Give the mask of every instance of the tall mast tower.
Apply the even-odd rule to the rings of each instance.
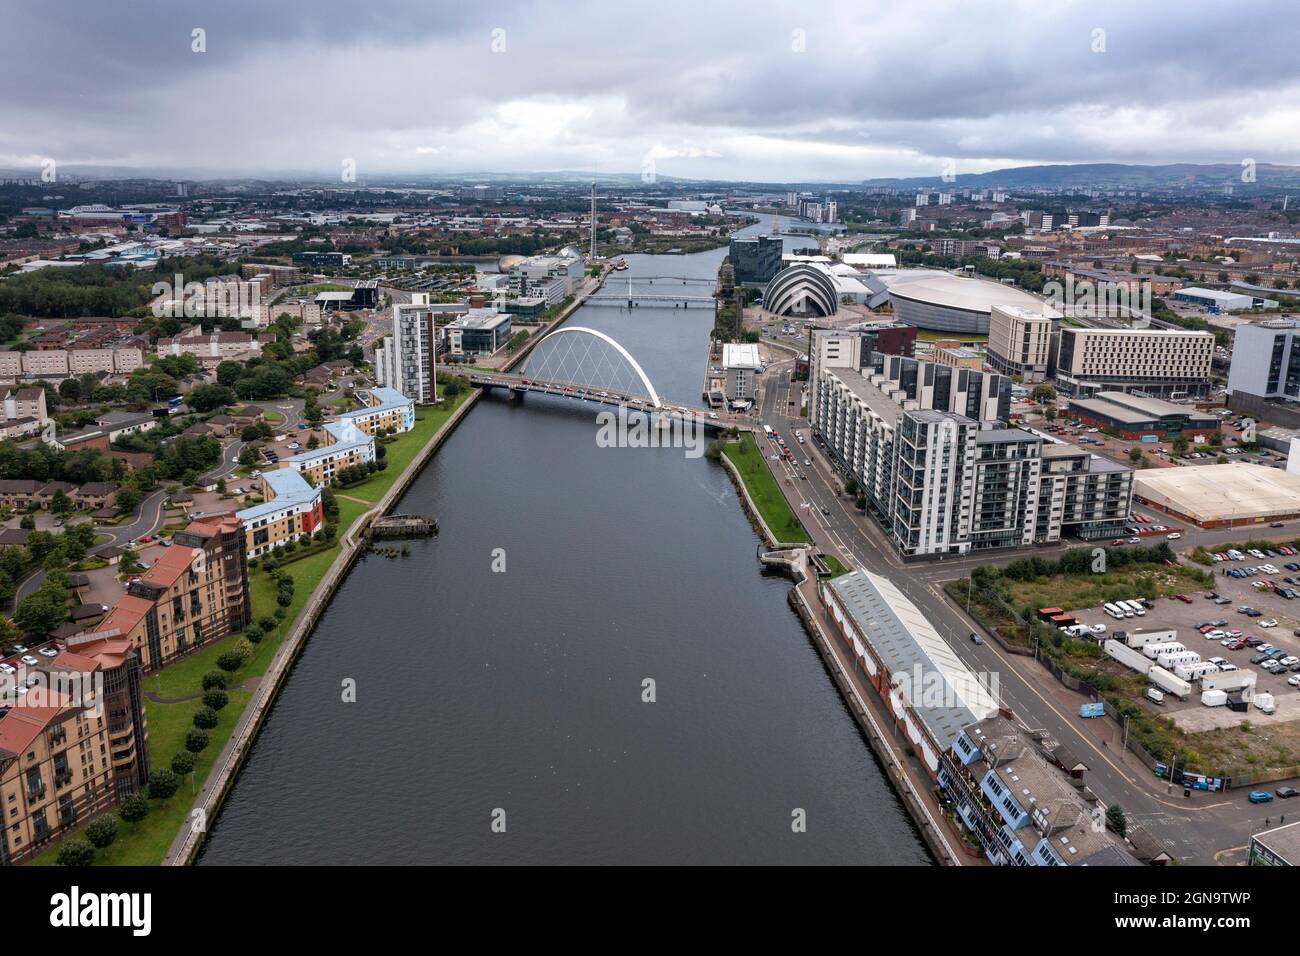
[[[589,258],[593,263],[596,259],[596,221],[597,217],[596,202],[596,182],[594,178],[591,187],[590,233],[590,253]]]

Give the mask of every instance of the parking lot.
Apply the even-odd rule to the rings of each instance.
[[[1271,674],[1263,669],[1258,659],[1267,644],[1283,650],[1286,656],[1300,657],[1300,638],[1292,632],[1300,627],[1300,600],[1286,598],[1251,583],[1268,579],[1286,589],[1285,576],[1300,582],[1300,570],[1286,570],[1284,563],[1294,563],[1300,568],[1300,555],[1258,559],[1248,555],[1244,561],[1226,561],[1215,565],[1216,585],[1211,591],[1186,591],[1187,602],[1176,598],[1156,598],[1143,616],[1117,621],[1099,607],[1070,612],[1084,625],[1106,625],[1108,637],[1116,631],[1176,629],[1178,641],[1205,659],[1222,658],[1238,669],[1251,669],[1257,674],[1256,693],[1272,693],[1276,701],[1276,712],[1267,715],[1253,706],[1244,714],[1222,706],[1209,708],[1201,704],[1198,683],[1187,702],[1166,694],[1163,706],[1143,701],[1150,710],[1167,715],[1184,730],[1191,733],[1238,725],[1248,719],[1252,725],[1280,724],[1300,719],[1300,687],[1288,683],[1295,678],[1300,685],[1300,661]],[[1236,578],[1223,573],[1232,568],[1245,570],[1265,565],[1278,568],[1278,574],[1260,571],[1249,577]],[[1201,629],[1223,632],[1209,638]]]

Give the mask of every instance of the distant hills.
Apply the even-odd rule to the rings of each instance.
[[[1104,164],[1062,164],[1016,167],[975,174],[958,174],[953,182],[945,182],[941,177],[879,178],[864,180],[862,185],[901,188],[924,187],[942,188],[947,186],[1074,188],[1094,187],[1107,188],[1161,189],[1178,188],[1218,188],[1230,183],[1243,186],[1241,164],[1178,164],[1156,165]],[[1300,186],[1300,167],[1258,163],[1255,169],[1256,185],[1279,188]]]

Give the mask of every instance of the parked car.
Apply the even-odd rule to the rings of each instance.
[[[1292,787],[1280,787],[1275,790],[1276,797],[1283,799],[1288,799],[1300,795],[1300,791]]]

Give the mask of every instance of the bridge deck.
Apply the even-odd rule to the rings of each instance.
[[[533,378],[528,376],[506,373],[471,372],[468,376],[471,385],[482,388],[506,388],[516,392],[532,392],[599,404],[624,407],[663,414],[671,418],[691,417],[700,419],[706,427],[719,428],[734,427],[749,430],[748,426],[721,421],[717,413],[710,409],[681,405],[662,404],[657,409],[649,397],[615,390]]]

